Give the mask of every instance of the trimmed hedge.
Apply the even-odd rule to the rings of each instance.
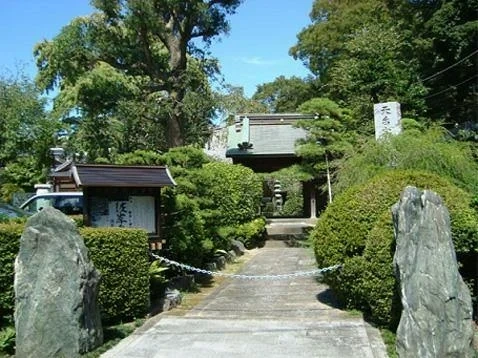
[[[262,180],[250,169],[242,166],[220,162],[206,163],[201,167],[180,171],[176,168],[170,168],[178,175],[174,177],[178,185],[174,188],[166,188],[162,196],[166,217],[163,233],[168,245],[167,255],[171,258],[191,265],[201,267],[213,258],[216,251],[229,249],[231,245],[231,237],[221,234],[223,229],[234,233],[240,225],[251,221],[257,217],[262,196]]]
[[[4,324],[13,323],[14,301],[14,290],[13,286],[14,282],[14,264],[19,248],[19,240],[23,231],[24,224],[14,223],[4,223],[0,225],[0,328],[4,326]]]
[[[102,320],[110,324],[145,316],[149,309],[149,261],[148,236],[145,230],[117,228],[96,228],[84,227],[79,230],[89,251],[89,255],[95,266],[101,272],[101,280],[99,298]]]
[[[91,258],[95,266],[101,273],[99,300],[102,311],[102,320],[106,323],[114,323],[137,317],[142,317],[149,311],[149,266],[148,237],[145,231],[139,230],[116,228],[83,228],[79,231],[83,237]],[[13,323],[14,301],[14,262],[19,250],[19,241],[24,228],[24,224],[0,224],[0,326]]]
[[[344,265],[340,271],[326,275],[325,280],[337,294],[339,301],[347,307],[359,309],[369,314],[371,320],[394,329],[400,315],[401,308],[396,289],[396,284],[392,262],[395,249],[391,211],[391,206],[397,202],[403,189],[408,185],[413,185],[423,189],[433,190],[441,196],[450,212],[453,238],[455,249],[458,254],[476,252],[478,247],[478,213],[470,207],[471,201],[470,195],[437,175],[419,171],[406,171],[392,170],[374,178],[366,183],[349,189],[335,199],[320,217],[316,226],[310,236],[313,241],[317,263],[321,268],[339,263]]]
[[[214,214],[212,217],[214,226],[221,226],[242,224],[257,217],[262,197],[262,179],[250,169],[240,165],[233,165],[222,162],[214,162],[203,165],[203,167],[192,180],[196,185],[197,195],[201,200],[201,210],[213,210]]]

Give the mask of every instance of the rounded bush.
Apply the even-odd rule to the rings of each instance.
[[[370,319],[380,324],[394,328],[397,323],[401,308],[396,291],[396,285],[392,263],[395,247],[391,211],[391,207],[399,200],[401,192],[408,185],[435,191],[441,196],[450,212],[453,240],[457,253],[476,252],[478,245],[478,214],[470,207],[471,199],[469,194],[437,175],[419,171],[408,171],[390,170],[374,178],[362,185],[350,188],[337,197],[328,207],[319,219],[317,225],[311,233],[316,259],[320,268],[340,263],[344,265],[341,270],[325,276],[325,280],[337,294],[339,300],[348,308],[360,309],[370,315]]]

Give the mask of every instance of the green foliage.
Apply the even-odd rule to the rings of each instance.
[[[279,76],[274,81],[257,86],[257,89],[252,98],[253,100],[258,101],[264,105],[269,113],[294,113],[300,105],[313,97],[315,90],[315,84],[312,78],[301,79],[301,78],[294,76],[287,78],[283,76]]]
[[[99,156],[108,157],[108,147],[120,152],[130,152],[137,149],[164,149],[190,143],[202,142],[207,134],[208,119],[213,116],[214,98],[207,78],[218,71],[216,61],[205,57],[207,53],[199,46],[228,31],[227,16],[235,12],[241,0],[222,0],[211,2],[199,0],[188,1],[187,6],[182,2],[166,1],[158,2],[129,0],[125,1],[93,1],[92,5],[98,10],[94,14],[77,18],[63,28],[54,39],[37,44],[35,50],[38,69],[37,83],[44,91],[59,88],[60,92],[55,99],[54,113],[65,121],[71,121],[69,114],[73,110],[78,110],[79,118],[73,119],[71,145],[73,149],[87,150],[91,160]],[[203,41],[192,41],[200,37]]]
[[[157,298],[163,297],[166,286],[168,280],[166,277],[166,272],[170,269],[158,260],[151,262],[149,267],[150,289],[150,293],[152,301]]]
[[[325,178],[327,172],[333,177],[343,156],[350,151],[355,140],[353,129],[355,125],[349,111],[328,98],[314,98],[300,105],[299,111],[303,113],[315,114],[314,120],[303,120],[298,122],[298,126],[306,130],[307,134],[305,139],[298,141],[296,145],[296,153],[299,157],[303,158],[302,167],[314,177]],[[324,186],[322,190],[326,190]]]
[[[429,189],[436,192],[442,197],[450,212],[453,238],[456,253],[476,252],[478,245],[478,214],[470,206],[471,198],[469,194],[437,175],[421,171],[389,170],[363,184],[349,188],[335,199],[321,216],[311,236],[314,243],[315,253],[319,267],[324,267],[340,263],[344,265],[340,272],[328,275],[325,280],[332,288],[340,300],[346,307],[360,309],[369,314],[371,319],[380,324],[395,328],[398,321],[401,308],[395,287],[396,283],[393,272],[392,261],[395,247],[390,207],[399,200],[400,194],[407,185],[413,185],[423,189]]]
[[[0,330],[0,355],[2,352],[13,356],[15,352],[15,328],[11,326],[9,326],[4,329]]]
[[[174,148],[163,155],[164,162],[168,165],[177,184],[175,188],[167,188],[163,191],[162,200],[165,212],[165,226],[163,233],[168,245],[168,253],[173,259],[193,265],[200,266],[213,257],[215,251],[219,249],[228,249],[230,245],[229,239],[218,234],[219,229],[226,226],[234,227],[257,217],[258,209],[262,195],[262,185],[260,179],[250,169],[240,166],[216,162],[210,162],[201,149],[189,146]]]
[[[148,235],[144,230],[116,228],[85,228],[79,229],[89,251],[89,255],[96,268],[101,274],[101,281],[99,299],[103,322],[112,323],[145,316],[149,308],[149,268]]]
[[[151,165],[149,166],[158,165],[164,165],[164,157],[160,154],[156,152],[148,150],[137,150],[132,152],[117,155],[114,159],[115,164],[122,165]]]
[[[43,108],[46,101],[40,97],[40,93],[28,79],[21,74],[16,78],[6,78],[0,75],[0,166],[5,167],[0,176],[0,182],[2,186],[2,197],[8,200],[16,188],[30,191],[34,184],[45,178],[46,169],[50,166],[49,148],[55,145],[55,135],[59,127],[59,122],[49,119]]]
[[[261,175],[266,186],[270,196],[273,196],[274,185],[276,181],[279,181],[281,186],[281,190],[286,193],[286,199],[281,211],[275,214],[278,216],[282,216],[299,217],[303,215],[303,205],[304,203],[302,182],[304,182],[312,179],[312,175],[304,171],[302,167],[298,165],[294,165],[272,173],[263,174]],[[268,212],[267,202],[266,207],[262,208],[263,215],[272,216],[274,215],[272,206]]]
[[[174,189],[168,188],[162,197],[165,209],[167,213],[163,233],[168,246],[169,255],[173,259],[193,265],[198,266],[202,266],[212,252],[214,247],[212,240],[206,234],[205,220],[202,215],[197,198],[191,197],[179,191],[186,190],[185,186],[178,180],[178,188]]]
[[[218,229],[218,234],[224,241],[229,242],[234,239],[242,242],[247,249],[249,249],[260,246],[263,246],[266,222],[264,218],[261,217],[245,223],[241,224],[237,226],[229,226],[223,227]]]
[[[239,113],[261,113],[266,112],[267,108],[264,104],[254,98],[250,99],[245,96],[243,87],[238,87],[230,85],[226,85],[222,92],[215,94],[216,98],[217,114],[221,123],[227,123],[235,115]]]
[[[14,297],[13,283],[14,281],[14,262],[19,250],[19,242],[23,229],[24,225],[16,223],[7,223],[3,224],[0,224],[0,327],[7,323],[13,323]]]
[[[391,23],[371,23],[361,28],[348,38],[343,50],[343,57],[335,61],[329,72],[330,78],[328,89],[331,97],[347,105],[353,112],[355,117],[360,120],[360,131],[366,133],[373,133],[373,123],[370,119],[373,112],[373,103],[395,101],[399,102],[403,113],[410,116],[414,116],[424,113],[424,104],[423,96],[426,92],[424,85],[419,80],[417,60],[407,60],[404,55],[409,50],[409,46],[398,28],[392,27]]]
[[[462,143],[453,140],[446,136],[442,128],[432,128],[420,133],[421,126],[414,125],[412,120],[406,120],[408,129],[398,136],[392,136],[383,141],[369,140],[354,154],[341,164],[334,187],[336,193],[341,192],[350,186],[363,183],[378,174],[391,168],[424,170],[444,177],[460,187],[472,193],[478,192],[478,165],[474,159],[468,146]]]
[[[302,60],[312,72],[321,78],[326,79],[331,65],[343,55],[343,49],[349,37],[360,27],[371,22],[381,23],[388,19],[389,13],[386,8],[384,2],[379,0],[367,0],[352,2],[344,0],[335,1],[321,0],[314,0],[313,6],[310,16],[312,24],[302,30],[297,36],[298,40],[297,44],[290,49],[291,55]]]
[[[260,203],[262,196],[262,184],[260,179],[251,169],[238,165],[232,165],[221,162],[214,162],[203,165],[203,170],[199,171],[196,177],[192,178],[196,185],[198,197],[201,199],[201,206],[203,211],[208,211],[215,214],[208,223],[212,226],[224,226],[240,224],[252,220],[257,216]]]
[[[402,103],[402,112],[408,115],[425,114],[433,120],[445,120],[451,129],[456,123],[476,122],[476,101],[475,80],[477,63],[476,46],[478,39],[476,10],[477,0],[411,1],[365,0],[352,2],[347,0],[315,0],[310,15],[311,23],[297,35],[297,44],[290,49],[290,54],[299,59],[315,74],[322,85],[320,93],[348,106],[361,121],[361,130],[366,133],[371,131],[372,103],[394,100]]]

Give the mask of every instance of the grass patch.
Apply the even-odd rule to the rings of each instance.
[[[96,358],[110,349],[117,344],[121,340],[125,338],[134,332],[136,328],[140,327],[147,319],[138,319],[133,322],[125,323],[113,326],[107,327],[103,327],[104,343],[99,347],[92,351],[81,356],[87,358]]]
[[[381,328],[380,330],[382,338],[386,346],[387,352],[389,358],[398,358],[398,354],[397,354],[395,346],[396,342],[396,334],[389,330],[384,328]]]

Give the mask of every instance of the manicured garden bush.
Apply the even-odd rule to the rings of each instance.
[[[224,230],[230,233],[235,232],[239,226],[256,218],[262,196],[262,181],[251,169],[245,167],[221,162],[212,162],[196,167],[202,162],[199,156],[194,161],[183,159],[184,163],[195,164],[187,170],[172,167],[172,172],[177,173],[174,177],[178,185],[174,188],[167,188],[164,192],[163,199],[166,215],[165,227],[163,232],[167,241],[168,249],[167,255],[176,260],[196,266],[201,266],[213,259],[216,250],[226,250],[230,248],[231,235],[221,235],[219,231]]]
[[[324,267],[340,263],[344,265],[341,270],[325,276],[325,280],[335,291],[339,299],[346,307],[360,309],[369,314],[371,319],[377,323],[395,328],[401,307],[395,288],[396,284],[392,263],[395,247],[391,214],[391,206],[399,200],[400,194],[407,185],[413,185],[423,189],[431,189],[440,195],[450,211],[453,241],[458,254],[476,252],[478,248],[478,213],[470,207],[471,199],[469,194],[437,175],[419,171],[409,171],[389,170],[364,184],[350,188],[335,198],[322,215],[311,235],[318,265]]]
[[[19,240],[23,231],[24,224],[14,223],[5,223],[0,225],[0,328],[9,323],[13,323],[14,299],[14,291],[13,287],[14,279],[14,264],[19,248]]]
[[[238,165],[233,165],[222,162],[213,162],[204,165],[201,171],[192,179],[196,186],[197,191],[196,194],[201,200],[201,209],[210,211],[212,220],[211,224],[215,226],[235,225],[244,223],[257,217],[262,197],[262,182],[259,176],[254,173],[251,169]]]
[[[99,300],[102,311],[102,320],[106,323],[117,322],[137,317],[143,317],[149,310],[149,273],[148,238],[147,233],[141,230],[114,228],[82,228],[80,233],[83,237],[91,258],[95,266],[101,273],[101,278]],[[14,299],[13,283],[14,279],[14,262],[19,250],[19,241],[24,228],[24,224],[0,224],[0,328],[6,324],[13,323]]]
[[[89,251],[89,255],[95,266],[101,272],[101,280],[99,298],[102,320],[108,323],[117,323],[123,321],[145,316],[149,309],[149,263],[148,236],[145,230],[116,228],[92,228],[87,227],[79,229]]]

